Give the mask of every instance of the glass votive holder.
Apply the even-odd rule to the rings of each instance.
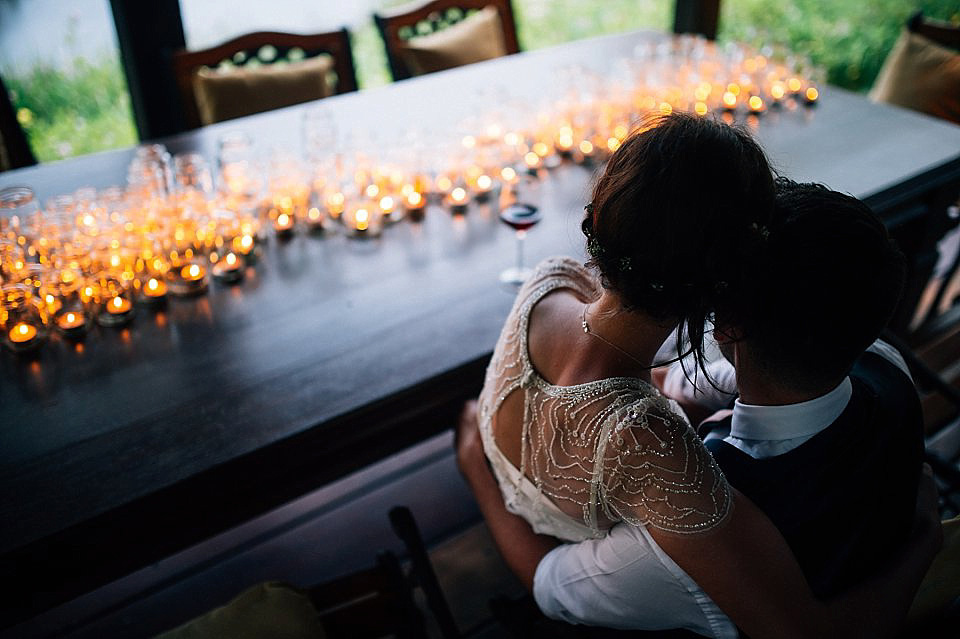
[[[253,235],[248,234],[244,234],[233,238],[230,244],[230,250],[243,259],[248,264],[252,263],[256,260],[259,253],[259,249],[256,243]]]
[[[14,352],[23,352],[32,350],[40,346],[48,335],[48,324],[45,314],[37,303],[29,288],[19,284],[10,284],[2,287],[2,300],[0,300],[0,327],[3,345]]]
[[[122,280],[111,275],[102,275],[97,277],[93,288],[94,292],[92,302],[97,323],[103,326],[119,326],[127,323],[134,317],[133,293],[130,287],[126,286]]]
[[[328,187],[323,196],[323,204],[330,219],[334,221],[339,220],[344,211],[346,202],[346,197],[343,191],[338,188]]]
[[[289,239],[293,234],[295,226],[295,218],[292,213],[280,212],[272,208],[269,215],[272,227],[277,238],[284,240]]]
[[[224,254],[219,256],[213,255],[210,257],[217,257],[211,268],[214,278],[221,283],[229,284],[236,283],[242,280],[244,276],[245,262],[243,258],[232,251],[228,251]]]
[[[347,236],[356,238],[366,238],[379,236],[383,226],[383,218],[378,206],[373,203],[367,203],[356,206],[351,206],[343,213],[343,221]]]
[[[82,339],[86,334],[92,324],[94,316],[93,297],[88,295],[77,294],[63,298],[59,309],[52,317],[52,326],[62,335],[70,339]]]
[[[135,297],[136,301],[142,304],[153,306],[159,306],[167,302],[168,286],[163,275],[147,273],[138,278],[134,283]]]
[[[27,263],[22,247],[14,240],[0,239],[0,278],[6,281],[13,279],[14,274],[24,268]]]
[[[207,289],[209,281],[208,267],[198,258],[185,260],[179,259],[171,263],[171,267],[166,274],[166,282],[170,294],[177,296],[190,296],[202,293]]]
[[[486,173],[481,173],[472,181],[471,185],[474,197],[478,202],[484,202],[488,200],[494,187],[494,181],[492,177]]]
[[[329,228],[329,222],[326,212],[320,206],[310,206],[305,212],[303,221],[308,231],[312,233],[321,233],[325,231]]]
[[[34,218],[39,211],[39,207],[33,190],[25,186],[13,186],[0,190],[0,238],[17,241],[21,238],[28,220]],[[20,243],[25,245],[25,238]]]
[[[424,218],[426,203],[426,199],[423,194],[416,191],[410,191],[404,198],[404,204],[407,215],[412,221],[419,221]]]
[[[449,195],[445,200],[446,204],[450,207],[451,212],[455,214],[462,214],[466,213],[469,203],[469,198],[466,189],[461,186],[457,186],[450,191]]]

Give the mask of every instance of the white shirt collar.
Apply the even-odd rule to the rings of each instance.
[[[823,430],[835,421],[845,409],[852,395],[852,385],[848,376],[834,389],[826,394],[811,400],[795,404],[776,406],[751,405],[742,403],[738,398],[735,402],[731,424],[730,437],[753,440],[782,440],[813,436]]]

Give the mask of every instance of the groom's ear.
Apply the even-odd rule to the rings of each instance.
[[[719,345],[731,344],[740,341],[743,337],[743,332],[737,325],[722,323],[715,324],[713,332],[714,338]]]

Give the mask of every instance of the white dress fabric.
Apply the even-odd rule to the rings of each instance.
[[[636,378],[614,377],[571,386],[554,386],[541,377],[531,363],[527,347],[529,317],[535,304],[551,292],[565,287],[586,302],[600,296],[600,286],[591,271],[570,258],[552,258],[540,264],[526,284],[521,288],[494,352],[479,401],[480,430],[484,447],[509,511],[526,519],[537,533],[547,534],[572,543],[604,536],[612,524],[622,521],[637,525],[647,525],[677,533],[698,533],[719,524],[730,508],[730,494],[726,480],[675,402],[664,398],[653,386]],[[524,401],[520,468],[515,467],[496,445],[493,422],[502,403],[514,392],[522,392]]]
[[[646,525],[680,534],[702,532],[720,523],[731,507],[729,485],[675,402],[664,398],[653,386],[637,378],[615,377],[572,386],[555,386],[544,380],[531,364],[527,343],[529,319],[534,305],[553,290],[568,289],[585,302],[597,299],[602,291],[594,274],[579,263],[567,258],[552,258],[541,263],[519,293],[493,354],[479,402],[479,425],[484,448],[508,510],[524,518],[536,532],[570,542],[549,553],[537,568],[533,593],[544,614],[573,623],[636,629],[686,628],[707,636],[736,637],[736,629],[704,592],[650,537]],[[502,404],[515,392],[523,393],[523,419],[520,469],[514,466],[495,443],[494,421]]]

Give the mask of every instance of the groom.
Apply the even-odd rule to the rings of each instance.
[[[740,395],[732,410],[707,422],[707,443],[733,486],[751,498],[781,530],[817,596],[828,596],[861,581],[906,542],[913,515],[923,447],[919,402],[899,354],[875,340],[895,308],[903,278],[903,258],[891,244],[883,224],[857,199],[817,186],[781,181],[778,191],[777,212],[754,271],[754,283],[735,317],[719,318],[715,335],[736,368],[736,382]],[[628,551],[634,529],[621,523],[603,539],[560,545],[554,539],[533,534],[526,522],[504,511],[499,491],[484,464],[470,416],[461,425],[457,460],[478,500],[500,550],[547,616],[574,623],[621,628],[630,628],[629,594],[636,579],[643,579],[642,561]],[[664,593],[666,610],[691,610],[686,592]]]

